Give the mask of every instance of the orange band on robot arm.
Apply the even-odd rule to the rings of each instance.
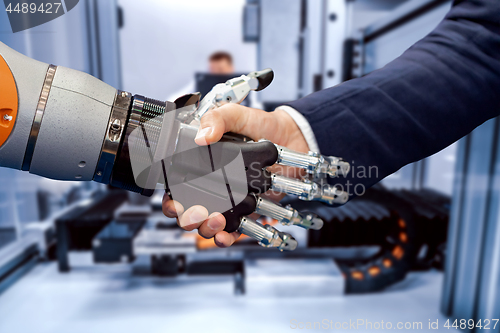
[[[18,109],[18,97],[16,85],[12,72],[2,56],[0,56],[0,147],[4,144],[12,132],[17,117]]]

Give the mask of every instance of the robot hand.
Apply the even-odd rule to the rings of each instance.
[[[266,141],[254,142],[248,138],[228,133],[217,143],[207,146],[199,146],[194,142],[203,114],[224,104],[241,102],[251,90],[262,90],[274,79],[271,70],[250,73],[218,85],[199,103],[199,94],[183,96],[174,102],[160,101],[118,90],[83,72],[36,61],[18,53],[0,42],[0,76],[2,80],[0,106],[0,166],[26,171],[47,178],[69,181],[94,181],[150,196],[160,182],[172,198],[187,208],[192,205],[201,205],[211,212],[224,212],[227,232],[239,231],[256,239],[263,245],[286,250],[293,250],[297,245],[293,238],[268,226],[263,226],[246,216],[254,212],[274,218],[284,223],[318,230],[323,222],[312,215],[302,215],[291,207],[280,207],[259,195],[269,190],[298,196],[302,200],[317,200],[330,204],[341,204],[347,201],[349,195],[326,183],[326,178],[349,173],[349,165],[338,158],[321,156],[315,153],[299,153]],[[304,169],[308,175],[299,180],[272,173],[268,169],[273,163]]]
[[[198,129],[200,120],[206,112],[227,103],[240,103],[251,90],[262,90],[272,82],[273,72],[269,69],[258,72],[254,72],[215,86],[198,105],[199,96],[195,94],[184,96],[174,103],[181,110],[177,118],[181,123],[173,158],[169,159],[165,177],[168,181],[167,193],[184,207],[197,202],[204,206],[210,211],[223,211],[226,221],[225,231],[232,232],[237,231],[257,240],[264,247],[275,247],[281,250],[294,250],[298,244],[291,235],[279,231],[269,225],[263,225],[248,217],[253,212],[276,219],[284,225],[295,225],[308,229],[321,229],[323,220],[312,214],[302,214],[290,206],[284,207],[271,201],[260,195],[268,190],[297,196],[303,200],[324,202],[328,204],[342,204],[348,201],[348,194],[328,184],[325,178],[346,175],[349,171],[349,164],[336,157],[327,157],[313,152],[300,153],[264,140],[255,143],[249,138],[231,133],[225,134],[220,141],[209,146],[196,146],[193,142]],[[302,179],[289,178],[267,170],[274,164],[298,168],[304,170]],[[217,174],[220,169],[220,193],[216,188]],[[195,179],[196,183],[186,184],[185,179]],[[220,199],[227,193],[230,200]],[[230,201],[230,207],[224,206],[225,201]],[[240,156],[242,161],[237,164]],[[212,191],[205,191],[208,187]]]

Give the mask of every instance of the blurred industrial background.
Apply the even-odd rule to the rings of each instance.
[[[430,321],[439,320],[439,331],[450,330],[455,319],[491,320],[491,331],[500,332],[500,325],[492,326],[499,316],[500,251],[498,119],[492,119],[459,142],[426,159],[404,167],[359,198],[339,208],[291,199],[295,207],[319,214],[326,222],[320,231],[280,227],[298,238],[301,247],[289,254],[262,248],[244,236],[231,248],[221,250],[195,233],[184,232],[161,213],[161,192],[148,199],[94,183],[53,181],[10,169],[0,168],[0,332],[176,332],[215,331],[219,332],[288,331],[292,322],[347,321],[361,319],[373,322],[421,322],[426,331]],[[271,67],[276,77],[271,87],[250,97],[250,103],[270,111],[281,104],[381,68],[432,30],[446,14],[452,2],[441,0],[171,0],[81,0],[75,8],[58,19],[32,29],[12,34],[5,11],[0,13],[0,41],[34,59],[84,71],[117,88],[164,100],[211,86],[227,77],[209,72],[208,57],[218,50],[231,54],[236,74]],[[442,326],[450,319],[450,329]]]

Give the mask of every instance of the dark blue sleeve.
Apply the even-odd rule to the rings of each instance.
[[[485,121],[500,114],[500,0],[456,0],[451,10],[435,30],[408,50],[404,54],[381,69],[361,78],[348,81],[342,84],[310,95],[288,104],[303,114],[309,122],[314,132],[322,154],[342,157],[356,166],[377,167],[378,177],[372,171],[372,178],[357,177],[352,182],[370,186],[409,163],[422,159],[444,148],[470,132]]]

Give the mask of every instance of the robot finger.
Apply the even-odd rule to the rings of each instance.
[[[269,225],[263,225],[259,223],[247,216],[243,216],[240,220],[239,232],[257,240],[261,246],[266,247],[272,247],[276,248],[281,251],[291,251],[295,250],[298,244],[296,240],[288,233],[281,232]]]
[[[276,191],[297,196],[302,200],[309,201],[320,201],[329,204],[343,204],[347,202],[349,198],[349,194],[348,193],[328,184],[319,184],[306,179],[302,180],[293,179],[276,174],[271,174],[271,188]]]
[[[261,215],[267,216],[279,221],[282,225],[294,225],[299,226],[306,229],[311,229],[318,230],[322,228],[323,224],[323,220],[311,213],[305,215],[300,213],[289,205],[284,207],[269,200],[265,199],[261,197],[258,197],[255,212]]]
[[[281,146],[276,145],[279,157],[277,163],[283,165],[295,167],[303,169],[308,173],[316,177],[323,175],[327,175],[331,177],[345,176],[349,173],[350,167],[349,163],[345,162],[340,158],[332,156],[324,156],[314,152],[304,153],[297,152]]]

